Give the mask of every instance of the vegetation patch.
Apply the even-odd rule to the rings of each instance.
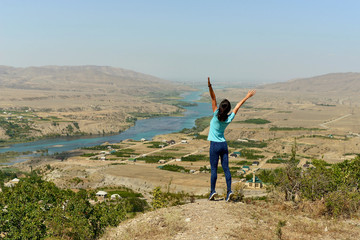
[[[326,129],[315,128],[311,128],[297,127],[270,127],[269,131],[322,131]]]
[[[157,141],[151,141],[153,142],[148,142],[144,143],[147,144],[151,145],[146,147],[150,148],[161,148],[167,146],[168,144],[163,142]]]
[[[266,161],[266,163],[273,164],[283,164],[288,162],[288,160],[279,158],[274,158],[276,159],[270,159]]]
[[[279,154],[272,157],[272,159],[267,160],[267,163],[274,164],[280,164],[287,163],[289,160],[291,156],[289,154],[285,153],[281,154]]]
[[[210,125],[210,121],[212,118],[212,116],[209,116],[205,117],[199,118],[195,120],[195,126],[192,128],[191,129],[185,128],[180,131],[180,133],[191,134],[197,134],[201,132]]]
[[[239,165],[252,165],[252,163],[254,162],[250,161],[242,160],[244,161],[240,161],[235,164]]]
[[[267,147],[267,143],[266,142],[254,141],[249,140],[248,142],[232,141],[231,140],[227,142],[229,147],[236,148],[262,148]]]
[[[34,129],[29,126],[29,124],[28,120],[21,120],[21,121],[17,119],[15,120],[7,120],[3,117],[1,117],[0,120],[0,127],[4,129],[5,130],[5,134],[9,136],[12,139],[18,139],[25,138],[30,134],[32,130],[35,131],[39,131],[35,129]]]
[[[269,120],[258,118],[254,119],[249,119],[242,121],[237,121],[237,123],[255,124],[263,124],[272,123]]]
[[[241,152],[241,156],[247,159],[251,159],[255,160],[260,159],[266,157],[263,155],[255,154],[260,152],[259,151],[251,149],[242,149]]]
[[[207,140],[207,137],[209,136],[205,135],[195,134],[195,139]]]
[[[145,161],[147,163],[158,163],[159,160],[165,160],[172,159],[173,157],[169,155],[152,155],[154,156],[150,156],[140,157],[136,159],[138,160]]]
[[[92,157],[98,155],[98,153],[85,153],[79,156],[83,157]]]
[[[136,155],[135,150],[129,148],[127,149],[121,149],[115,152],[111,153],[111,154],[116,156],[117,157],[131,157],[132,155]]]
[[[23,155],[31,154],[33,152],[29,151],[23,152],[7,151],[7,152],[0,153],[0,162],[8,162],[15,159],[17,157]]]
[[[183,193],[185,192],[171,193],[169,190],[171,182],[168,186],[168,190],[165,192],[161,190],[161,187],[157,187],[153,189],[152,194],[153,198],[152,203],[151,203],[154,209],[157,209],[170,206],[174,206],[183,204],[190,198],[189,194]],[[179,225],[179,222],[175,223]]]
[[[178,172],[184,172],[189,173],[190,170],[184,168],[184,167],[176,165],[168,164],[166,165],[160,166],[160,169],[169,171]]]
[[[188,161],[192,162],[201,161],[207,161],[210,159],[205,155],[190,155],[186,157],[182,157],[181,160],[182,161]]]
[[[109,148],[109,147],[113,149],[119,149],[122,147],[118,145],[95,145],[97,146],[88,147],[84,147],[80,149],[91,150],[108,150]]]
[[[38,176],[33,173],[27,178],[21,178],[19,183],[11,188],[5,187],[0,195],[0,200],[1,232],[5,235],[7,239],[42,239],[46,238],[53,239],[98,239],[104,232],[107,226],[117,226],[121,221],[125,220],[134,209],[144,211],[144,208],[136,208],[133,201],[131,201],[127,198],[115,201],[97,201],[95,195],[95,191],[87,191],[83,189],[76,193],[70,190],[62,189],[58,188],[54,183],[44,181]],[[96,204],[89,204],[91,199],[95,200]]]

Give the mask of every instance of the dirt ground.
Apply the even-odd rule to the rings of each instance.
[[[109,229],[101,239],[103,240],[118,239],[124,240],[129,239],[172,239],[177,240],[184,239],[238,239],[255,240],[262,239],[266,240],[281,239],[287,240],[300,239],[308,240],[318,239],[324,240],[357,239],[360,234],[360,223],[356,220],[333,220],[321,218],[313,218],[304,213],[298,212],[296,213],[283,210],[275,205],[271,205],[264,203],[247,204],[239,202],[235,203],[222,201],[216,201],[198,200],[197,202],[158,210],[139,215],[133,219],[123,222],[117,227]],[[284,223],[284,227],[278,227],[280,221]]]

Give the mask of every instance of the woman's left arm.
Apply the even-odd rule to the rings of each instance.
[[[238,103],[235,107],[233,111],[234,114],[238,114],[237,113],[239,109],[247,100],[248,99],[253,96],[255,95],[256,91],[257,90],[250,90],[249,92],[248,90],[247,96],[239,102]]]

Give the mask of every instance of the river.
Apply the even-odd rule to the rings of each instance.
[[[46,139],[32,142],[16,144],[0,149],[0,153],[2,152],[11,151],[20,152],[33,151],[47,149],[49,154],[64,152],[84,147],[99,145],[105,142],[114,143],[122,142],[122,140],[129,139],[139,140],[143,138],[150,140],[156,135],[167,134],[180,131],[184,128],[191,128],[195,126],[195,120],[202,117],[211,115],[211,103],[206,103],[196,102],[198,106],[184,107],[186,110],[182,117],[174,117],[170,116],[144,119],[136,121],[135,125],[121,133],[116,135],[104,136],[68,137],[62,137],[51,139]],[[189,92],[182,94],[183,101],[194,102],[200,99],[202,91],[197,91],[195,92]],[[18,157],[9,163],[2,163],[4,164],[11,165],[15,163],[28,160],[30,155],[24,155],[19,157]]]

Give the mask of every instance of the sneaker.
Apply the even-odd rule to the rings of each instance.
[[[210,193],[209,200],[208,198],[209,201],[214,200],[215,196],[217,196],[217,194],[214,190],[214,192]]]
[[[233,195],[234,195],[232,191],[231,191],[227,193],[226,202],[230,201]]]

